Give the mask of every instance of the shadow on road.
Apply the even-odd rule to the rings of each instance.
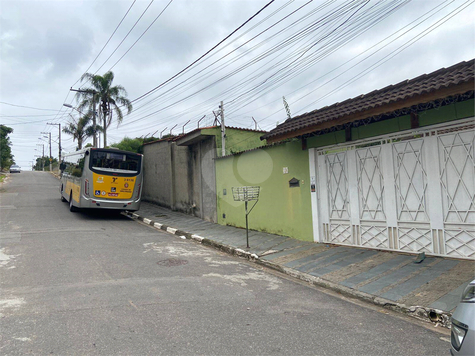
[[[94,209],[84,209],[77,212],[76,213],[86,220],[131,220],[126,216],[122,215],[120,210],[116,210]]]

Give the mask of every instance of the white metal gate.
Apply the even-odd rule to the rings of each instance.
[[[355,142],[350,145],[339,145],[311,151],[312,180],[316,187],[313,209],[315,237],[317,241],[384,249],[475,259],[475,125],[472,119],[452,125],[447,125],[369,140]]]

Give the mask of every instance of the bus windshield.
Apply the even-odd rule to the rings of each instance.
[[[141,156],[137,154],[131,154],[120,152],[112,152],[106,151],[92,150],[91,153],[90,166],[93,171],[98,171],[119,173],[134,174],[138,174],[140,169],[141,164]]]

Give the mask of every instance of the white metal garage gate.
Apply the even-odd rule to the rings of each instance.
[[[429,130],[420,130],[355,142],[350,145],[340,145],[310,150],[311,183],[316,185],[316,191],[312,193],[312,204],[315,241],[372,248],[417,252],[462,258],[475,259],[475,124],[473,118],[453,125],[434,126]]]

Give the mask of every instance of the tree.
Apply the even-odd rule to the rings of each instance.
[[[103,76],[86,73],[82,75],[81,82],[85,80],[90,81],[92,86],[77,93],[77,98],[79,102],[78,110],[83,110],[87,108],[92,111],[94,104],[98,104],[99,122],[102,122],[103,134],[103,144],[105,148],[107,145],[107,131],[112,121],[112,113],[115,112],[118,125],[122,122],[123,118],[121,107],[125,107],[128,115],[132,110],[132,104],[127,98],[127,93],[124,87],[120,86],[121,85],[112,86],[114,75],[112,71],[108,71]]]
[[[13,133],[13,129],[4,125],[0,125],[0,171],[6,168],[11,166],[14,162],[13,156],[11,153],[11,142],[8,136],[9,134]]]
[[[119,143],[112,144],[111,147],[114,147],[122,150],[139,153],[143,153],[143,144],[147,142],[155,141],[158,139],[154,137],[150,137],[146,138],[140,137],[132,139],[133,138],[124,137],[126,138],[122,139]]]
[[[73,141],[77,140],[77,150],[82,149],[82,146],[85,139],[93,136],[95,132],[99,132],[102,131],[102,127],[98,125],[94,128],[91,123],[92,119],[91,118],[92,114],[90,113],[82,117],[77,120],[71,116],[72,120],[68,122],[67,126],[63,128],[63,132],[73,136]]]
[[[123,150],[132,152],[141,153],[142,151],[143,140],[140,138],[136,138],[134,139],[126,137],[123,139],[118,143],[112,144],[111,147],[114,147]]]
[[[44,169],[45,171],[49,171],[50,167],[48,161],[49,163],[50,158],[47,156],[42,156],[44,157],[39,157],[37,158],[34,166],[33,167],[34,170],[39,171],[43,170]],[[51,163],[53,167],[54,167],[58,165],[58,161],[57,158],[52,158]]]

